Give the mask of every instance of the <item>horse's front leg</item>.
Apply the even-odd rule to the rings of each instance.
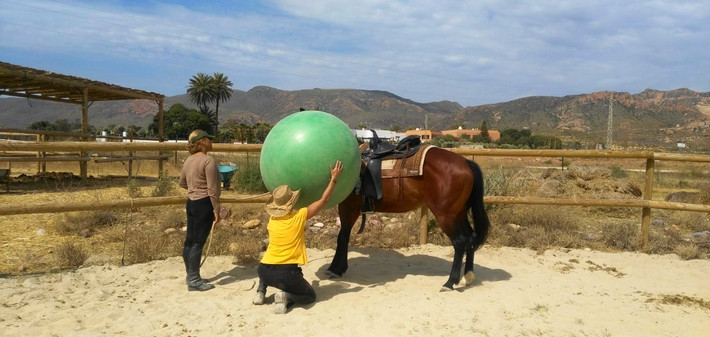
[[[337,242],[336,251],[330,266],[327,271],[327,274],[332,277],[340,277],[345,273],[348,268],[347,255],[348,255],[349,243],[352,228],[359,215],[362,202],[361,197],[353,193],[338,205],[338,212],[341,224],[341,228],[337,238]]]
[[[347,226],[341,222],[341,227],[340,231],[338,235],[337,242],[336,251],[332,261],[326,273],[331,277],[341,277],[345,273],[348,268],[348,264],[347,259],[349,240],[352,226]]]

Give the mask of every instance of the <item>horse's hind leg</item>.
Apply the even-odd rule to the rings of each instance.
[[[475,278],[473,270],[474,260],[474,250],[472,246],[466,247],[466,256],[464,268],[464,275],[465,283],[467,286],[472,284]]]
[[[451,241],[454,247],[454,256],[453,263],[451,271],[449,278],[446,282],[441,289],[441,291],[449,291],[453,290],[453,286],[459,283],[461,276],[461,268],[463,260],[463,256],[465,251],[465,244],[461,238],[455,238]]]

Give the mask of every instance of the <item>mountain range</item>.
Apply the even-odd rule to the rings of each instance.
[[[605,143],[608,131],[609,112],[612,111],[612,137],[614,144],[626,146],[665,146],[683,142],[692,148],[710,150],[710,92],[703,93],[684,88],[667,91],[649,89],[636,93],[606,91],[557,97],[545,96],[533,96],[500,103],[463,107],[458,102],[446,101],[419,103],[385,91],[346,89],[315,89],[288,91],[265,86],[258,86],[246,91],[234,90],[231,99],[220,104],[220,123],[231,120],[250,125],[259,122],[275,124],[283,118],[301,109],[326,111],[340,118],[352,128],[361,127],[404,130],[416,128],[439,130],[457,128],[460,124],[465,128],[477,128],[485,121],[489,129],[530,129],[533,134],[543,134],[586,143]],[[81,112],[78,105],[14,98],[0,98],[0,128],[24,128],[31,122],[47,120],[51,122],[62,119],[72,122],[80,121]],[[146,127],[157,112],[157,103],[143,100],[96,102],[89,107],[89,124],[99,127],[110,125],[134,125]],[[165,109],[176,102],[194,108],[187,95],[178,95],[165,98]]]

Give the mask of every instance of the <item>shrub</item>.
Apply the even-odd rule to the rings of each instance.
[[[161,172],[158,178],[152,191],[151,196],[156,197],[160,197],[169,195],[175,188],[176,185],[174,181],[168,177],[166,172]]]
[[[142,263],[165,258],[171,256],[176,256],[181,254],[184,239],[184,235],[170,235],[153,230],[147,230],[146,229],[129,231],[126,235],[125,242],[125,259],[129,264]]]
[[[612,178],[616,178],[618,179],[623,178],[627,178],[628,177],[628,173],[622,168],[618,166],[614,166],[610,167],[610,173]]]
[[[486,171],[484,177],[485,195],[490,195],[505,196],[511,194],[511,184],[516,171],[509,169],[504,169],[501,165],[497,169],[491,170]]]
[[[76,245],[71,242],[65,242],[56,249],[55,260],[56,258],[56,264],[61,268],[75,268],[80,266],[88,259],[89,255],[87,251],[81,247]]]
[[[608,247],[622,251],[633,251],[637,245],[638,239],[638,225],[632,224],[603,224],[599,240],[604,247]]]
[[[128,181],[126,188],[128,196],[132,198],[137,198],[142,196],[142,192],[134,178],[129,178]]]
[[[258,193],[263,193],[268,191],[262,180],[261,173],[258,165],[248,164],[240,167],[236,171],[232,179],[232,185],[235,190],[249,194]]]

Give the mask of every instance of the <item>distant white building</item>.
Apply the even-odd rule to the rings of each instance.
[[[373,129],[377,134],[380,139],[387,140],[394,143],[398,142],[402,139],[407,136],[405,133],[398,133],[393,131],[378,129]],[[358,138],[359,138],[366,142],[373,138],[373,132],[369,129],[351,129],[352,133]]]
[[[677,144],[677,148],[686,148],[686,144],[683,142],[682,141],[678,141]]]

